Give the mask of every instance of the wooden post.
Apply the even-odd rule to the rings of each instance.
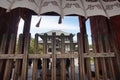
[[[80,76],[79,74],[79,80],[85,80],[85,75],[84,62],[83,49],[83,41],[81,33],[79,33],[77,34],[78,48],[78,53],[79,57],[78,55],[79,68],[79,72]]]
[[[0,8],[0,36],[1,34],[0,39],[0,45],[2,42],[2,38],[4,34],[4,32],[6,28],[4,27],[6,27],[4,23],[6,18],[5,17],[6,13],[6,9],[2,8]],[[1,74],[1,76],[2,76],[2,75]],[[0,77],[0,79],[1,79],[1,78]]]
[[[91,65],[90,58],[86,58],[86,68],[88,76],[88,79],[91,80],[92,80],[91,73]],[[87,34],[83,36],[85,36],[85,52],[87,53],[91,53],[89,51],[89,47],[88,38]]]
[[[83,36],[87,33],[86,30],[86,22],[85,24],[86,20],[84,17],[80,16],[79,17],[80,28],[80,32],[83,38],[82,37],[83,41],[83,46],[82,44],[83,48],[83,52],[85,52],[85,42],[84,39],[85,41],[85,36]],[[86,67],[86,66],[85,65],[85,67]]]
[[[38,67],[37,66],[38,60],[36,59],[33,60],[33,65],[32,76],[32,80],[37,80],[37,75]],[[34,54],[35,56],[38,52],[38,34],[35,34],[34,49]],[[39,74],[39,76],[40,76],[40,75]]]
[[[110,32],[109,34],[111,34],[111,39],[109,40],[113,43],[111,44],[114,51],[116,55],[116,56],[113,60],[113,61],[115,72],[116,79],[119,79],[120,75],[119,77],[120,73],[120,48],[119,50],[120,44],[120,37],[119,33],[120,33],[119,27],[120,25],[119,20],[120,22],[120,16],[117,16],[113,17],[109,20],[108,24],[109,22]]]
[[[109,70],[109,72],[110,76],[109,74],[110,78],[111,79],[116,80],[114,69],[113,64],[112,58],[109,58],[106,60],[108,64],[107,63]],[[107,35],[104,37],[105,45],[106,52],[108,52],[108,55],[111,51],[110,48],[109,35]]]
[[[75,80],[75,71],[74,58],[72,58],[70,59],[70,63],[71,75],[71,80]],[[73,35],[71,34],[70,34],[70,54],[74,54],[73,39]]]
[[[2,40],[2,42],[0,48],[0,55],[3,54],[5,54],[6,45],[7,41],[7,36],[8,35],[4,34]],[[0,60],[0,79],[2,79],[2,73],[3,75],[2,71],[3,72],[2,66],[3,68],[4,61],[2,60]]]
[[[102,71],[102,75],[104,79],[105,80],[107,80],[107,76],[106,63],[104,58],[100,58],[101,67]],[[103,39],[101,35],[99,33],[98,35],[98,40],[99,48],[99,52],[104,53],[104,49],[102,39]]]
[[[52,33],[52,74],[51,72],[52,75],[51,80],[56,80],[56,53],[55,55],[56,51],[56,33]]]
[[[23,18],[25,23],[24,24],[23,35],[26,34],[28,34],[30,31],[30,26],[31,20],[32,14],[31,16],[31,11],[27,9],[24,9],[23,12],[24,15],[21,17]]]
[[[11,73],[12,71],[12,67],[14,64],[13,65],[13,60],[7,60],[6,63],[4,75],[3,80],[9,80],[10,78]],[[8,54],[13,54],[14,53],[15,43],[15,35],[11,35],[10,43],[9,47]]]
[[[19,9],[15,9],[10,12],[8,12],[7,14],[5,9],[1,9],[1,10],[0,14],[1,12],[0,17],[0,36],[1,34],[0,39],[0,43],[1,45],[1,41],[3,34],[7,34],[8,36],[7,35],[8,39],[7,37],[8,40],[6,46],[6,47],[5,50],[6,48],[6,53],[9,53],[7,51],[9,50],[8,47],[9,47],[11,34],[14,34],[16,37],[17,35],[18,24],[20,20],[19,13]],[[2,72],[1,73],[3,74],[0,74],[1,78],[0,76],[0,79],[3,79],[3,76],[5,68],[5,62],[6,62],[4,59],[4,63],[2,67]]]
[[[4,34],[2,40],[2,42],[0,48],[0,54],[5,54],[5,50],[7,41],[7,36],[8,35]],[[1,72],[3,61],[4,60],[0,60],[0,72]]]
[[[24,52],[24,55],[22,65],[22,71],[21,78],[22,80],[26,80],[27,78],[27,69],[28,65],[27,67],[28,63],[28,56],[29,46],[30,38],[30,34],[26,34],[25,37]]]
[[[62,60],[61,58],[61,80],[66,80],[66,68],[65,64],[68,64],[64,61],[67,60],[63,58]],[[65,39],[64,34],[61,34],[61,54],[65,54]],[[69,74],[69,73],[68,72],[68,74]]]
[[[47,75],[46,77],[47,73],[47,62],[45,58],[43,58],[43,67],[42,71],[43,69],[42,74],[42,80],[47,80]],[[43,54],[47,54],[47,34],[45,32],[43,39]]]
[[[13,80],[17,80],[19,78],[20,72],[20,60],[16,59],[15,62],[14,77]],[[22,52],[22,48],[23,36],[21,33],[19,36],[18,44],[17,53],[15,54],[21,54]]]
[[[98,58],[95,57],[94,59],[94,63],[95,73],[95,80],[100,80],[99,71],[99,64],[98,66],[99,62],[98,64]],[[96,40],[97,36],[96,35],[92,35],[92,43],[93,51],[96,55],[97,51],[97,47],[96,42],[97,38]]]

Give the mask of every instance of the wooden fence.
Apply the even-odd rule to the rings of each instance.
[[[82,36],[81,33],[78,33],[77,36],[78,48],[78,52],[76,52],[74,51],[73,42],[73,37],[74,36],[70,35],[70,52],[68,53],[65,52],[65,45],[64,34],[61,34],[61,49],[60,53],[62,54],[56,54],[56,35],[57,34],[53,33],[52,42],[52,54],[48,54],[47,51],[47,34],[43,35],[45,36],[43,39],[44,44],[43,45],[43,51],[40,55],[38,52],[38,45],[39,43],[38,38],[41,36],[38,34],[35,35],[34,49],[34,53],[33,54],[29,54],[30,39],[30,35],[29,34],[22,36],[24,35],[20,34],[19,37],[17,48],[17,51],[15,51],[15,45],[16,41],[15,38],[16,38],[13,34],[11,37],[9,47],[7,52],[6,54],[7,35],[4,35],[2,41],[0,48],[0,72],[4,73],[3,78],[3,80],[10,80],[12,72],[13,72],[12,69],[14,68],[14,70],[13,80],[19,80],[17,79],[23,80],[27,80],[28,64],[28,60],[31,59],[32,59],[33,63],[32,74],[32,80],[37,80],[37,62],[39,58],[42,58],[42,67],[41,80],[48,80],[48,73],[50,72],[51,74],[50,80],[58,80],[56,65],[56,60],[58,59],[62,60],[61,61],[59,80],[67,80],[66,71],[65,67],[66,63],[65,61],[68,57],[70,60],[70,66],[69,79],[71,80],[75,80],[75,64],[74,59],[77,58],[78,60],[79,79],[76,80],[108,80],[108,78],[111,80],[116,80],[114,67],[113,63],[113,59],[116,59],[116,55],[114,51],[113,53],[115,46],[110,44],[111,42],[108,35],[107,35],[103,37],[100,35],[93,35],[92,38],[92,49],[93,47],[92,53],[89,49],[88,39],[87,35]],[[50,71],[48,72],[47,67],[47,59],[50,59],[51,57],[52,61],[52,62]],[[92,63],[94,63],[94,66],[95,72],[92,72],[91,69],[91,57],[92,59]],[[2,72],[3,66],[4,64],[4,72]],[[6,62],[5,63],[5,64],[2,63]],[[110,48],[112,47],[113,49]],[[13,66],[14,63],[14,67]]]

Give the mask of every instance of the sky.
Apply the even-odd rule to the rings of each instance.
[[[43,33],[53,30],[62,30],[62,31],[70,33],[75,34],[74,39],[75,40],[77,40],[77,37],[76,36],[79,31],[80,33],[79,22],[78,16],[64,16],[64,18],[62,18],[62,24],[58,24],[59,18],[59,16],[32,16],[31,25],[30,32],[32,37],[34,38],[35,34],[37,33],[41,34],[39,33]],[[89,40],[89,41],[91,45],[91,37],[90,39],[91,33],[90,29],[89,18],[86,22],[86,26]],[[19,34],[23,32],[24,21],[21,19],[19,24],[18,33]],[[36,27],[36,25],[38,22],[41,17],[41,21],[39,27]]]

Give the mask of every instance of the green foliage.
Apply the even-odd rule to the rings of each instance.
[[[94,58],[92,57],[90,57],[90,62],[94,62]]]
[[[92,44],[89,44],[89,48],[91,49],[92,48]]]
[[[30,54],[34,53],[34,43],[35,39],[33,38],[31,38],[30,43],[30,47],[29,52]],[[43,46],[42,45],[38,43],[38,53],[41,53],[43,50]],[[15,52],[18,52],[18,41],[17,39],[15,50]]]
[[[29,53],[34,53],[34,43],[35,39],[33,38],[31,38],[30,45],[30,49]],[[43,49],[43,46],[40,44],[38,44],[38,53],[41,53]]]

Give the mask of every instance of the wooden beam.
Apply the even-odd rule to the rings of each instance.
[[[95,58],[99,57],[97,58],[106,57],[106,58],[109,57],[115,57],[115,53],[113,52],[106,53],[108,52],[104,53],[95,53],[89,52],[91,53],[85,53],[83,54],[84,58],[97,57]],[[0,59],[23,59],[24,54],[1,54],[0,57]],[[35,59],[44,58],[49,59],[47,58],[52,58],[52,54],[28,54],[28,59]],[[56,58],[78,58],[78,54],[79,55],[77,52],[73,54],[56,54]]]

